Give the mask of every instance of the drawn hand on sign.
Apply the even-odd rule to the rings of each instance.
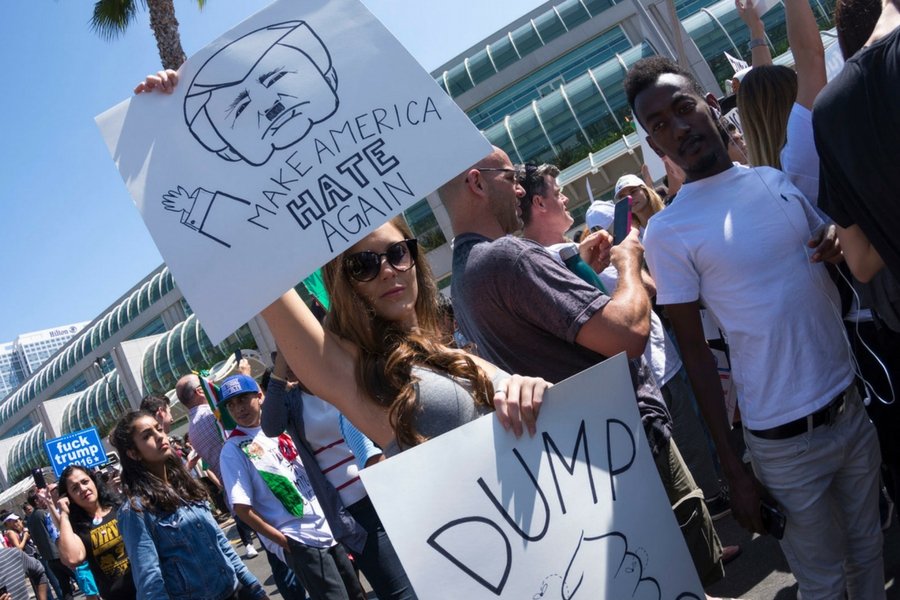
[[[199,188],[192,194],[188,193],[183,187],[179,186],[176,190],[171,190],[163,196],[163,205],[166,210],[177,212],[189,213],[193,207],[194,203],[193,195],[205,190]]]
[[[644,575],[645,564],[647,557],[645,552],[643,558],[629,548],[627,537],[618,531],[598,536],[585,536],[583,532],[565,572],[559,596],[562,600],[569,600],[575,598],[594,598],[598,592],[604,592],[603,597],[619,599],[659,600],[662,594],[660,586],[656,579]],[[598,559],[605,559],[607,568],[603,569],[598,563]],[[606,581],[601,580],[605,573]],[[583,590],[582,594],[578,595],[579,590]]]
[[[223,192],[212,192],[200,187],[190,193],[181,185],[175,190],[171,190],[163,196],[162,204],[165,209],[180,214],[180,223],[227,247],[231,246],[225,239],[225,232],[233,228],[233,224],[242,220],[266,230],[270,229],[272,219],[276,213],[270,209]],[[273,208],[278,208],[272,203]]]
[[[337,77],[328,48],[305,21],[288,21],[267,26],[247,34],[230,43],[211,56],[201,67],[191,82],[184,101],[184,119],[191,133],[206,149],[229,161],[243,161],[254,166],[264,165],[276,150],[288,148],[303,139],[314,125],[331,117],[338,108]]]

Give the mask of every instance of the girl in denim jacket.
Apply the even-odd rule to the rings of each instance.
[[[145,411],[132,411],[123,416],[109,437],[119,454],[122,465],[122,483],[127,500],[119,510],[118,521],[130,561],[139,600],[264,600],[268,598],[264,589],[237,555],[210,513],[205,489],[191,477],[170,447],[167,436],[153,415]]]

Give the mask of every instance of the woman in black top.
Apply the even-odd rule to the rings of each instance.
[[[117,510],[121,502],[92,472],[78,465],[70,465],[63,472],[59,480],[59,494],[58,509],[48,502],[49,507],[60,533],[58,544],[61,561],[72,569],[87,559],[96,582],[103,600],[135,600],[136,592],[123,540],[120,534],[117,519]]]

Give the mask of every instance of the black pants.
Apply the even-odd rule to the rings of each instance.
[[[895,395],[900,396],[900,333],[895,332],[886,327],[880,327],[871,321],[858,323],[859,335],[882,361],[888,374],[862,344],[856,334],[856,325],[846,322],[849,337],[860,371],[880,398],[872,397],[866,410],[876,429],[882,456],[883,473],[886,486],[894,502],[900,501],[900,398],[893,398],[891,391],[891,384]],[[863,399],[872,393],[857,379],[858,388]],[[888,402],[895,401],[891,404],[885,404],[882,400]]]
[[[63,596],[62,600],[71,600],[75,597],[72,585],[72,579],[75,574],[58,559],[48,559],[48,564],[53,573],[56,577],[59,583]]]
[[[360,585],[345,549],[340,543],[327,549],[306,546],[288,537],[289,552],[285,552],[285,559],[309,595],[312,600],[365,600],[365,594]]]

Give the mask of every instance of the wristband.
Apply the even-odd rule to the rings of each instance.
[[[766,38],[752,38],[748,44],[748,48],[752,51],[754,48],[767,45]]]

